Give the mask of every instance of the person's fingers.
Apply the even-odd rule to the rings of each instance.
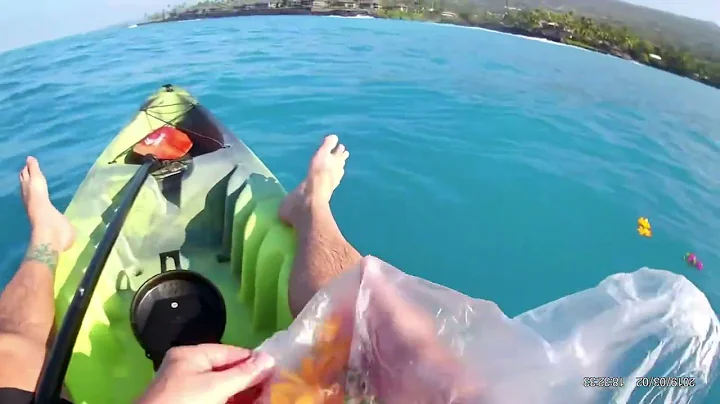
[[[219,394],[229,397],[253,387],[268,378],[275,364],[272,357],[262,352],[254,352],[250,358],[226,370],[213,372],[207,375],[207,380]]]
[[[166,361],[171,362],[182,362],[187,366],[198,372],[217,370],[221,368],[226,368],[248,359],[252,352],[246,349],[229,345],[215,344],[199,344],[201,345],[176,347],[171,349],[167,354]]]
[[[208,369],[217,370],[221,368],[233,365],[246,360],[251,357],[252,352],[244,348],[229,345],[215,344],[202,344],[195,347],[202,353],[202,354],[207,361]]]

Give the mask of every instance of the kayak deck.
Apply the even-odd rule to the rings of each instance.
[[[123,188],[139,166],[119,157],[148,133],[169,123],[190,131],[195,144],[189,169],[172,177],[147,179],[127,218],[101,276],[76,342],[65,382],[75,403],[130,403],[141,394],[154,375],[152,364],[134,336],[130,322],[130,306],[135,293],[145,281],[160,272],[160,254],[179,250],[182,268],[200,273],[218,287],[225,301],[227,322],[222,342],[251,348],[291,322],[287,298],[287,285],[295,248],[295,233],[277,219],[277,209],[286,192],[273,175],[249,149],[222,126],[186,92],[177,88],[165,88],[150,98],[135,118],[110,144],[87,174],[65,213],[76,229],[77,239],[73,247],[60,257],[55,279],[56,315],[59,324],[123,194]]]

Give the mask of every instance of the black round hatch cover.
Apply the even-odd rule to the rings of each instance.
[[[226,324],[226,308],[221,293],[209,280],[198,273],[186,270],[174,270],[155,275],[144,283],[136,293],[133,299],[130,316],[132,328],[136,338],[144,349],[148,358],[152,360],[156,371],[169,348],[177,346],[194,345],[204,343],[220,343]]]

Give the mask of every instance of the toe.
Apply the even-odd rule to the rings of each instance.
[[[337,146],[339,140],[337,136],[333,134],[326,136],[323,142],[318,151],[318,152],[325,153],[331,153],[333,149]]]
[[[20,180],[23,181],[27,181],[29,177],[29,170],[27,165],[26,164],[20,172]]]
[[[26,162],[26,166],[28,170],[31,177],[42,176],[42,173],[39,166],[39,163],[35,157],[29,156]]]
[[[350,154],[348,150],[344,150],[342,154],[340,155],[343,160],[347,160],[348,159]]]
[[[346,149],[344,145],[342,144],[338,144],[335,148],[332,153],[339,156],[340,155],[342,155],[345,151]]]

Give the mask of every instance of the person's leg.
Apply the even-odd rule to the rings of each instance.
[[[375,358],[370,363],[386,363],[368,370],[369,381],[374,383],[373,387],[384,401],[401,403],[422,401],[453,402],[477,402],[478,381],[463,373],[465,369],[460,360],[439,340],[436,325],[427,314],[407,301],[377,274],[366,282],[374,288],[373,293],[367,295],[368,317],[363,320],[382,337],[385,343],[368,353],[375,354],[381,351],[384,359]],[[279,211],[280,218],[295,228],[299,240],[290,280],[289,295],[291,310],[295,317],[319,290],[339,275],[357,264],[364,271],[372,261],[361,257],[357,250],[351,246],[341,233],[330,209],[329,202],[344,173],[344,166],[349,154],[334,135],[329,135],[312,158],[306,179],[292,192],[287,196]],[[422,363],[425,369],[435,369],[439,372],[430,381],[422,377],[426,374],[415,370],[406,363]],[[391,357],[400,358],[390,367],[386,366]],[[440,387],[435,386],[441,378],[445,382]]]
[[[311,160],[306,179],[293,191],[288,195],[279,210],[279,215],[281,219],[295,228],[298,239],[298,246],[290,279],[289,294],[290,307],[294,315],[298,314],[313,296],[333,279],[359,261],[362,256],[346,240],[337,225],[330,209],[330,200],[333,192],[340,182],[344,173],[344,167],[349,153],[335,135],[328,135]]]
[[[19,268],[0,296],[0,387],[10,387],[30,391],[34,390],[45,359],[47,344],[54,320],[53,275],[59,253],[69,248],[74,239],[74,230],[69,222],[50,202],[46,180],[35,158],[28,157],[26,164],[20,174],[20,182],[23,200],[31,226],[31,236],[29,246],[24,259]]]

